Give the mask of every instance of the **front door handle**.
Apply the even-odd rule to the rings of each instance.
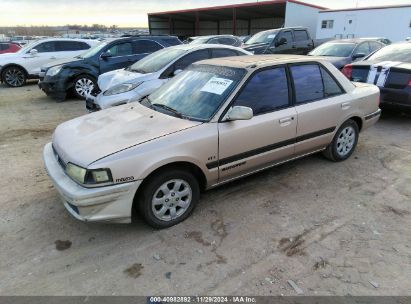
[[[341,105],[342,108],[344,109],[348,109],[350,106],[350,102],[343,102]]]
[[[54,59],[53,60],[57,58],[55,56],[51,56],[53,57],[50,57],[50,59]]]

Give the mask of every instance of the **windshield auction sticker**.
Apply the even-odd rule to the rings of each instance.
[[[214,76],[204,85],[200,91],[205,92],[207,92],[219,95],[223,94],[226,89],[230,86],[233,81],[228,79],[216,77]]]

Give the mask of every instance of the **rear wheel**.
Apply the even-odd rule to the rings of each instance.
[[[333,161],[342,161],[350,157],[354,151],[358,141],[359,134],[359,130],[358,126],[356,122],[350,119],[345,122],[337,131],[333,139],[333,140],[323,153],[327,158]]]
[[[5,68],[2,74],[2,78],[6,85],[10,87],[19,87],[23,86],[26,82],[26,75],[25,71],[21,68],[17,66],[11,66],[6,68]]]
[[[172,226],[186,219],[190,214],[199,200],[200,191],[198,182],[194,175],[190,172],[176,169],[162,172],[152,177],[143,187],[144,187],[138,198],[138,205],[140,214],[149,225],[155,228],[164,228]]]
[[[96,81],[94,77],[87,75],[81,75],[77,77],[76,78],[73,83],[73,92],[76,97],[80,99],[85,99],[87,95],[92,93],[92,92],[96,87]]]

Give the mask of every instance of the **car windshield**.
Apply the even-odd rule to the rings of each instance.
[[[206,43],[209,39],[209,37],[206,37],[202,38],[198,38],[194,39],[188,43],[192,44],[202,44]]]
[[[265,32],[260,32],[254,35],[244,43],[247,45],[262,43],[266,43],[268,44],[272,42],[276,35],[277,35],[278,31],[263,31]]]
[[[244,76],[246,71],[244,69],[207,65],[193,65],[168,82],[153,93],[148,96],[149,106],[156,110],[184,118],[201,121],[209,121]]]
[[[411,63],[411,43],[406,43],[402,44],[395,44],[387,46],[379,50],[369,57],[367,60],[379,60],[383,61],[387,60],[392,61],[399,61],[404,62]]]
[[[309,53],[309,55],[316,56],[322,56],[343,57],[349,57],[352,53],[357,44],[352,43],[324,43]]]
[[[156,72],[160,70],[165,67],[183,54],[187,52],[187,50],[179,49],[174,49],[166,48],[161,50],[160,50],[149,55],[145,57],[139,61],[130,66],[127,70],[135,72],[144,74]]]
[[[77,57],[78,58],[84,59],[85,58],[89,58],[93,56],[102,50],[108,43],[106,40],[105,42],[101,42],[93,46],[89,49]]]

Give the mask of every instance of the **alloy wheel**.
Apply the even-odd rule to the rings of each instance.
[[[352,126],[348,126],[341,130],[341,131],[338,137],[336,150],[339,155],[339,156],[343,157],[349,153],[350,153],[354,146],[356,138],[356,133],[353,127]]]
[[[75,84],[75,90],[77,94],[83,97],[84,97],[92,92],[94,88],[94,84],[92,80],[88,78],[81,78],[77,80]]]
[[[19,87],[23,85],[25,81],[25,76],[23,71],[20,70],[22,69],[16,68],[9,68],[6,72],[4,78],[6,83],[14,87]]]
[[[163,221],[170,221],[175,219],[181,216],[186,212],[190,205],[192,200],[193,193],[189,183],[181,179],[172,179],[162,184],[154,193],[152,200],[152,210],[155,217]]]

